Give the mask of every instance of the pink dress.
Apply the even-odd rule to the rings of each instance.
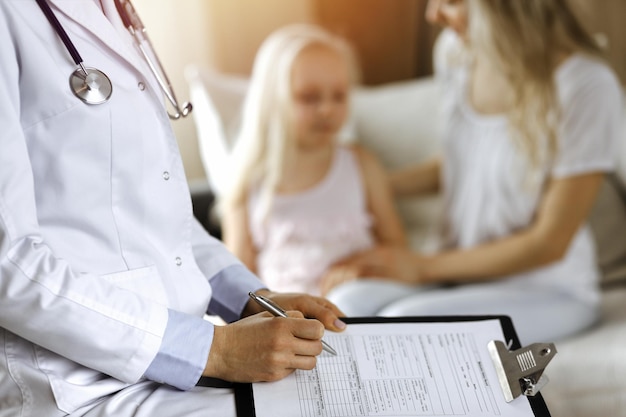
[[[373,246],[374,240],[371,231],[372,220],[367,211],[365,194],[356,157],[349,148],[338,147],[331,167],[325,178],[313,187],[299,193],[274,196],[270,213],[264,219],[259,202],[259,190],[255,189],[250,192],[248,200],[249,221],[252,238],[257,251],[257,273],[271,290],[291,292],[295,291],[318,295],[321,278],[328,267],[341,258]]]

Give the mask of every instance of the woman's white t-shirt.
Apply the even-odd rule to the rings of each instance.
[[[610,69],[597,59],[578,54],[567,59],[556,71],[556,84],[561,116],[558,132],[558,154],[552,165],[541,167],[538,181],[533,185],[529,179],[530,165],[511,137],[508,121],[505,115],[485,115],[477,113],[469,103],[467,94],[468,74],[467,66],[460,65],[443,68],[438,75],[444,84],[443,96],[445,125],[443,151],[443,184],[445,208],[444,233],[445,246],[449,248],[469,248],[511,235],[528,226],[533,221],[548,178],[557,179],[586,173],[611,171],[614,167],[614,156],[619,138],[622,103],[619,83]],[[544,286],[548,290],[565,292],[592,304],[599,302],[598,272],[592,235],[585,224],[575,235],[564,259],[545,267],[507,277],[495,285],[522,286]]]

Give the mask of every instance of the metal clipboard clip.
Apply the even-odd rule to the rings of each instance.
[[[514,351],[509,351],[505,344],[501,341],[495,341],[488,342],[488,349],[496,370],[500,385],[503,391],[506,401],[510,402],[522,394],[529,396],[535,396],[539,391],[548,381],[547,376],[542,375],[546,367],[557,352],[554,343],[536,343]]]

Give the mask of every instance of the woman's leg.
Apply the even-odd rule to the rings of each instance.
[[[551,292],[545,288],[523,289],[487,284],[477,284],[461,286],[443,290],[437,290],[405,296],[388,305],[377,313],[382,316],[468,315],[506,315],[511,317],[522,345],[537,342],[551,342],[578,332],[592,325],[598,318],[598,309],[574,298],[566,294]]]

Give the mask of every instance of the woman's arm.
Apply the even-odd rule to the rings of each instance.
[[[539,207],[535,220],[526,228],[508,237],[468,249],[445,252],[428,256],[422,256],[406,249],[398,250],[394,248],[379,248],[360,254],[345,262],[361,275],[387,277],[407,282],[420,283],[434,283],[453,282],[460,283],[486,281],[540,267],[559,260],[565,255],[574,236],[586,219],[592,207],[604,177],[604,173],[590,173],[582,175],[552,180],[549,184]]]
[[[441,162],[440,157],[435,157],[421,164],[408,167],[394,172],[389,175],[389,180],[393,194],[397,197],[404,197],[424,195],[436,193],[440,190]]]
[[[242,261],[251,272],[256,273],[256,261],[257,253],[252,240],[249,228],[248,215],[245,201],[228,207],[224,212],[222,220],[222,234],[223,241],[227,247],[238,259]]]
[[[377,159],[368,151],[361,147],[354,146],[353,150],[358,160],[366,194],[367,204],[368,209],[374,220],[374,232],[377,244],[396,246],[407,246],[407,240],[402,223],[395,207],[393,197],[386,172]]]
[[[424,259],[420,266],[422,279],[428,281],[439,282],[451,279],[458,282],[484,280],[525,271],[552,263],[564,257],[574,236],[586,219],[592,207],[604,177],[604,173],[593,173],[560,179],[552,180],[541,202],[535,219],[530,226],[508,237],[467,250],[452,251]]]

